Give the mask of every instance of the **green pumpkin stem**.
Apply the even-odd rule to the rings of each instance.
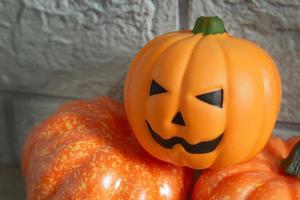
[[[300,140],[293,148],[287,158],[286,158],[281,162],[281,166],[285,173],[291,176],[298,178],[300,178]]]
[[[196,34],[202,33],[202,35],[221,34],[226,32],[223,22],[220,18],[216,16],[212,17],[206,17],[202,16],[197,19],[193,29],[192,31],[195,35]]]

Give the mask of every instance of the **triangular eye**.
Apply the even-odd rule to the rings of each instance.
[[[151,85],[150,90],[150,94],[149,92],[150,97],[152,95],[163,93],[168,91],[165,89],[154,80],[153,79]]]
[[[223,96],[223,90],[221,89],[219,90],[203,94],[196,96],[196,98],[209,104],[220,107],[221,108],[222,108]]]

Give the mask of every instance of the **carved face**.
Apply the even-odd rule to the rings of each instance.
[[[166,139],[162,138],[160,133],[156,132],[152,127],[150,123],[146,119],[145,121],[154,140],[163,147],[168,149],[172,149],[176,144],[180,144],[185,150],[187,152],[194,154],[208,153],[214,151],[222,139],[224,133],[220,133],[217,137],[207,141],[203,141],[195,144],[191,144],[186,141],[185,138],[178,136],[174,136],[170,138]],[[223,89],[217,89],[217,90],[209,92],[195,96],[195,98],[202,102],[212,106],[219,107],[217,108],[222,109],[223,99]],[[152,81],[150,89],[149,96],[158,95],[169,92],[166,89],[154,80]],[[181,128],[185,127],[186,125],[182,112],[186,113],[188,111],[182,107],[180,112],[180,110],[176,113],[171,121],[175,125],[182,126]],[[219,110],[215,112],[220,112]]]
[[[173,32],[156,38],[149,43],[141,50],[133,61],[127,76],[125,86],[125,107],[128,118],[134,133],[141,144],[150,154],[162,160],[178,165],[201,169],[210,167],[217,168],[250,159],[262,149],[271,133],[275,122],[279,107],[281,91],[279,76],[273,62],[266,52],[254,44],[247,41],[228,36],[226,33],[206,36],[189,32]]]

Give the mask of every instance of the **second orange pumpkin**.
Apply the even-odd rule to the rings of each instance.
[[[253,159],[245,163],[240,164],[217,170],[205,170],[203,173],[195,185],[192,200],[228,199],[237,200],[243,199],[252,200],[300,200],[300,164],[299,160],[300,156],[300,137],[293,137],[286,141],[284,141],[277,137],[272,137],[263,152]],[[290,175],[286,175],[287,171]],[[285,158],[284,162],[281,161]]]

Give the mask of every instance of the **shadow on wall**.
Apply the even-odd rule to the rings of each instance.
[[[22,145],[25,137],[30,130],[31,130],[32,126],[47,117],[58,108],[59,105],[70,99],[64,98],[66,99],[60,98],[60,99],[47,96],[20,92],[15,92],[1,91],[0,102],[0,132],[0,165],[7,165],[18,166],[20,158],[20,154]]]

